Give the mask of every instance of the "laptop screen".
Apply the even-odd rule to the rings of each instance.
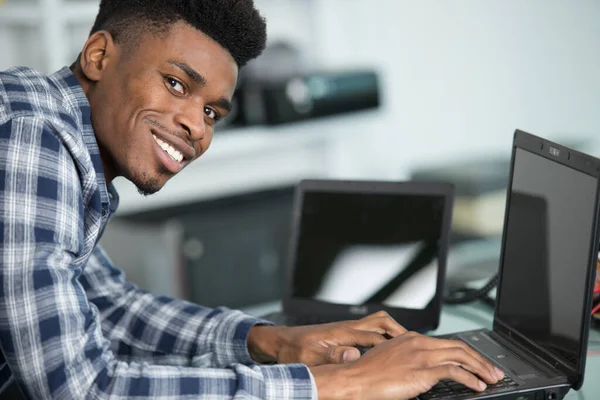
[[[435,299],[438,277],[438,267],[437,258],[442,231],[445,199],[438,195],[422,195],[371,193],[306,191],[303,196],[292,285],[292,297],[297,298],[319,300],[327,303],[348,305],[381,304],[391,307],[415,309],[424,309]]]
[[[596,178],[562,164],[520,148],[515,148],[513,174],[505,236],[503,265],[497,312],[497,318],[507,325],[571,364],[577,364],[586,294],[586,277],[588,272],[594,223],[593,219],[597,187]]]

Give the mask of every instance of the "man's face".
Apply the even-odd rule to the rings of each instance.
[[[92,112],[92,121],[99,145],[104,166],[108,177],[124,176],[135,184],[143,194],[155,193],[172,177],[207,150],[211,142],[216,121],[228,113],[237,80],[238,68],[230,54],[218,44],[200,32],[184,22],[176,22],[167,34],[159,36],[147,34],[124,56],[119,45],[89,95]]]

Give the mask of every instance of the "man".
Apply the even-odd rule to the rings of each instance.
[[[126,282],[97,244],[110,215],[116,210],[118,199],[111,182],[118,175],[131,180],[144,195],[156,192],[184,167],[208,150],[216,122],[228,113],[240,66],[260,54],[265,45],[265,24],[250,0],[103,0],[92,32],[75,64],[48,77],[26,68],[14,68],[0,74],[0,206],[1,210],[0,339],[7,366],[26,397],[43,399],[126,398],[146,399],[212,398],[322,399],[337,398],[408,399],[431,388],[439,379],[453,379],[479,391],[503,375],[471,349],[458,342],[433,339],[406,331],[383,312],[355,321],[308,327],[275,327],[234,310],[211,309],[147,293]],[[373,347],[362,358],[355,346]]]

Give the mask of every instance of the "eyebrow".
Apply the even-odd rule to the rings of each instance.
[[[190,66],[188,64],[174,60],[170,59],[168,63],[177,67],[184,72],[199,85],[203,86],[207,84],[206,78],[199,73]]]
[[[220,98],[220,99],[215,102],[214,101],[214,105],[219,107],[227,111],[228,112],[230,112],[232,108],[232,103],[227,99],[223,97]]]

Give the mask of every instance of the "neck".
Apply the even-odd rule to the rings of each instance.
[[[113,164],[110,159],[109,154],[103,146],[100,139],[96,133],[94,126],[93,98],[94,86],[94,82],[87,78],[81,67],[78,58],[78,60],[69,67],[71,69],[83,90],[90,104],[92,124],[99,148],[105,180],[107,185],[111,183],[116,176],[116,173],[112,167]]]

